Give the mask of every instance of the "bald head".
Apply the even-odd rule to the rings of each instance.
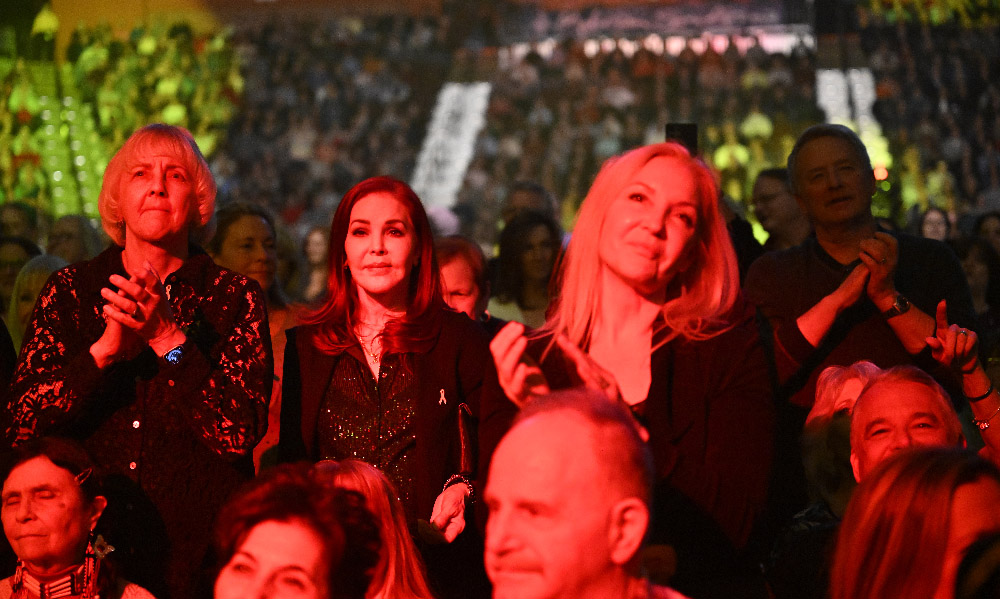
[[[652,457],[646,445],[640,437],[633,417],[624,405],[610,401],[601,393],[586,389],[573,389],[553,393],[530,402],[520,413],[513,428],[529,423],[533,418],[545,416],[577,418],[581,427],[578,431],[565,430],[563,434],[578,434],[581,438],[572,446],[575,455],[584,450],[593,452],[593,466],[605,472],[618,493],[639,497],[648,503],[653,479]]]
[[[599,395],[575,391],[533,400],[495,450],[485,497],[490,512],[486,542],[486,566],[494,585],[494,599],[573,599],[615,597],[613,587],[637,573],[637,556],[649,522],[649,486],[650,472],[648,454],[626,409]]]

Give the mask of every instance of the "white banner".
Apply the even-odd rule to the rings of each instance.
[[[466,84],[458,83],[446,83],[439,94],[433,114],[417,162],[411,185],[427,208],[438,206],[453,207],[467,169],[472,159],[477,137],[484,124],[491,84],[484,82]]]

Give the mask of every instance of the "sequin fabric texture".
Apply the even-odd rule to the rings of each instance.
[[[331,383],[321,405],[318,418],[316,447],[323,459],[340,459],[353,458],[363,460],[381,469],[396,487],[408,515],[414,519],[417,515],[414,490],[416,476],[412,454],[417,442],[413,428],[417,392],[414,377],[402,364],[400,354],[387,355],[383,359],[378,380],[374,378],[367,364],[352,352],[344,352],[338,360]]]

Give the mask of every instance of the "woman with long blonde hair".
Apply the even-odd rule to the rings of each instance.
[[[710,171],[677,143],[663,143],[635,149],[605,163],[586,197],[557,278],[559,289],[545,326],[529,340],[520,324],[510,323],[491,344],[502,386],[511,400],[522,404],[551,389],[585,385],[604,389],[610,397],[626,402],[647,430],[658,473],[652,541],[672,546],[678,562],[671,584],[680,591],[696,595],[705,588],[720,588],[730,573],[736,579],[736,559],[765,500],[772,445],[773,416],[763,352],[753,323],[740,297],[736,257],[719,209],[717,189]]]

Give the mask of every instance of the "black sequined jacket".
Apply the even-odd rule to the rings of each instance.
[[[133,492],[127,504],[108,507],[138,513],[138,504],[149,502],[158,515],[156,525],[139,522],[142,532],[131,531],[121,536],[148,535],[140,544],[157,543],[157,531],[167,533],[170,542],[172,595],[181,596],[178,585],[185,585],[207,546],[215,513],[227,496],[253,473],[250,454],[266,428],[267,405],[273,376],[270,338],[264,299],[256,282],[217,266],[206,253],[195,247],[183,265],[164,280],[173,315],[187,336],[183,359],[176,365],[167,364],[148,347],[134,359],[99,370],[88,349],[104,332],[102,287],[111,287],[108,278],[113,272],[127,277],[121,258],[122,248],[113,246],[90,261],[69,266],[53,274],[39,295],[11,387],[6,430],[7,440],[15,444],[36,436],[61,435],[81,440],[108,475]],[[151,589],[159,586],[136,571],[129,578]],[[128,538],[117,538],[117,543],[130,544]]]
[[[477,492],[484,482],[484,474],[493,450],[508,427],[517,408],[507,400],[499,386],[485,330],[464,315],[448,311],[441,319],[441,331],[429,352],[411,355],[411,366],[417,380],[412,401],[415,405],[412,427],[416,438],[414,468],[416,475],[414,486],[416,512],[423,518],[429,518],[435,500],[446,480],[461,470],[458,439],[459,405],[468,404],[477,432]],[[316,438],[325,432],[317,430],[317,416],[338,360],[345,355],[325,353],[312,344],[309,325],[288,330],[284,367],[281,424],[279,447],[282,460],[316,459]]]

